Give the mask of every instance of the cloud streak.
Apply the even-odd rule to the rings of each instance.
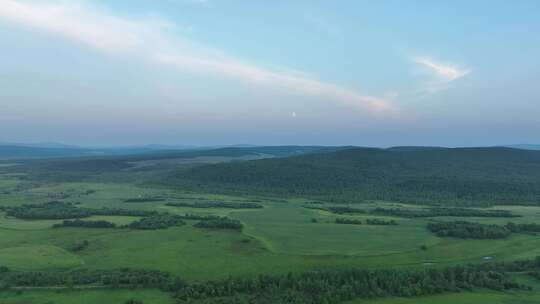
[[[411,60],[423,68],[432,76],[432,80],[424,84],[423,88],[418,91],[421,93],[435,93],[444,90],[449,89],[452,85],[451,83],[457,80],[462,78],[471,73],[471,69],[465,68],[460,68],[454,65],[442,63],[439,62],[427,57],[415,57]]]
[[[312,97],[318,97],[375,114],[396,112],[395,108],[385,99],[361,94],[352,89],[306,77],[300,74],[271,70],[243,62],[216,50],[199,45],[192,41],[167,34],[167,30],[174,25],[158,20],[137,20],[113,15],[105,10],[77,1],[60,1],[35,3],[12,0],[0,0],[0,20],[29,28],[35,31],[54,35],[77,42],[99,51],[115,55],[132,55],[155,64],[175,67],[180,72],[209,73],[272,89],[278,89]]]
[[[472,71],[469,69],[461,69],[457,67],[452,65],[444,64],[437,62],[429,58],[423,57],[415,57],[413,61],[425,67],[437,77],[441,80],[446,82],[450,82],[456,80],[465,76]]]

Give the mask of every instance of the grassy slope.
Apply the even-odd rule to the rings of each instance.
[[[247,225],[243,234],[233,231],[209,231],[191,228],[192,220],[188,226],[156,231],[131,231],[127,230],[71,228],[55,229],[49,228],[55,221],[34,221],[0,218],[0,247],[7,250],[6,257],[7,265],[16,269],[51,269],[78,267],[101,268],[119,267],[123,266],[164,270],[180,275],[187,279],[203,280],[235,276],[340,267],[371,267],[418,266],[426,262],[444,264],[463,262],[478,262],[486,255],[494,256],[498,259],[526,258],[540,254],[540,238],[528,235],[515,235],[505,240],[474,240],[440,239],[426,232],[423,227],[428,219],[410,219],[396,218],[400,226],[361,226],[332,224],[336,215],[304,209],[299,203],[264,203],[266,208],[259,210],[233,211],[224,209],[198,210],[187,208],[164,207],[161,203],[126,204],[121,201],[127,194],[126,185],[63,184],[50,187],[42,187],[30,191],[44,195],[76,189],[99,189],[96,193],[81,198],[83,206],[97,206],[108,205],[127,208],[153,208],[181,213],[188,212],[211,213],[231,216],[241,220]],[[540,222],[538,207],[508,207],[527,217],[515,219],[524,222]],[[81,239],[90,241],[89,248],[77,253],[65,252]],[[506,219],[490,219],[472,219],[478,221],[505,223]],[[29,249],[25,255],[9,255],[22,247]],[[126,222],[134,218],[110,217],[109,220]],[[425,243],[430,249],[424,252],[418,248]],[[319,223],[310,223],[314,217],[319,219]],[[210,200],[220,196],[207,195]],[[139,193],[144,189],[135,189],[133,193]],[[362,220],[366,216],[351,216]],[[36,257],[40,262],[34,264]],[[159,259],[153,258],[159,253]]]

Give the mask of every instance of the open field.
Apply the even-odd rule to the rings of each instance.
[[[83,304],[112,303],[123,303],[128,300],[133,299],[137,299],[145,303],[160,304],[171,304],[175,303],[173,299],[165,293],[154,290],[144,290],[98,289],[93,290],[63,290],[59,291],[55,290],[26,290],[19,294],[15,292],[0,292],[0,302],[4,304],[48,304],[52,303],[59,304],[74,304],[72,303]]]

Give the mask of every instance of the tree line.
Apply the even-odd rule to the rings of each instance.
[[[368,219],[366,220],[366,224],[371,225],[398,225],[398,223],[394,220],[387,220],[372,218],[374,219]]]
[[[194,224],[194,227],[198,228],[217,229],[225,229],[240,230],[243,228],[243,224],[238,220],[224,217],[221,217],[217,219],[204,220],[197,222],[199,223]]]
[[[510,222],[509,223],[505,225],[505,228],[515,233],[520,233],[525,232],[536,233],[540,232],[540,224],[533,223],[517,224]]]
[[[357,225],[361,225],[362,223],[362,221],[357,219],[338,218],[335,219],[335,220],[336,225],[337,224],[346,224]]]
[[[484,224],[462,221],[455,221],[451,222],[436,222],[428,223],[426,228],[440,237],[472,238],[473,239],[500,239],[508,237],[510,235],[511,231],[502,226],[491,224]]]
[[[27,272],[13,271],[6,267],[0,267],[0,289],[15,287],[102,286],[113,288],[158,288],[167,292],[172,292],[179,303],[292,303],[331,304],[360,299],[367,299],[394,296],[401,297],[411,297],[469,290],[482,288],[499,291],[530,288],[515,281],[508,273],[513,272],[525,273],[538,278],[540,267],[540,256],[533,260],[525,260],[509,262],[451,266],[446,268],[373,270],[351,269],[328,271],[317,271],[271,275],[261,275],[253,277],[229,278],[223,280],[187,283],[180,278],[172,276],[165,272],[149,270],[137,270],[126,268],[111,270],[94,270],[82,269],[65,272],[51,272],[39,271]]]
[[[154,270],[137,270],[128,268],[124,268],[113,270],[93,270],[83,269],[65,272],[47,271],[36,271],[26,272],[12,271],[5,267],[0,270],[0,289],[4,289],[12,287],[43,287],[64,286],[69,287],[87,285],[105,286],[114,288],[127,287],[154,288],[160,288],[165,290],[173,288],[176,280],[172,279],[168,273]]]
[[[131,223],[127,225],[128,228],[133,229],[148,230],[165,229],[171,227],[182,226],[186,224],[182,216],[177,215],[165,214],[157,214],[142,218]]]
[[[484,217],[505,218],[509,218],[522,217],[506,210],[483,210],[467,208],[460,208],[456,207],[452,208],[445,208],[441,207],[433,208],[424,208],[420,209],[412,208],[385,208],[379,207],[371,209],[364,209],[347,206],[320,206],[313,204],[305,205],[302,207],[309,209],[313,209],[327,211],[336,214],[366,214],[390,216],[403,217],[409,218],[430,217],[446,216],[451,217]]]
[[[368,225],[398,225],[398,223],[394,220],[387,220],[372,218],[368,219],[364,222]],[[336,218],[335,221],[336,224],[347,224],[358,225],[362,225],[363,222],[361,220],[357,219],[340,218]]]
[[[139,197],[141,198],[134,198],[124,199],[123,201],[126,203],[137,203],[152,202],[156,202],[165,201],[165,199],[163,198],[144,197],[143,197]]]
[[[367,299],[393,296],[398,297],[410,297],[421,296],[483,288],[500,291],[514,289],[528,289],[530,288],[514,281],[506,272],[511,271],[534,271],[540,267],[540,258],[533,261],[488,265],[484,264],[476,265],[455,266],[444,268],[413,270],[368,270],[350,269],[346,270],[298,273],[292,273],[281,275],[262,275],[252,278],[225,279],[227,280],[188,284],[174,293],[182,303],[233,303],[298,303],[321,304],[339,303],[359,299]]]
[[[53,228],[70,227],[97,228],[115,228],[116,224],[103,220],[98,220],[94,221],[86,220],[74,219],[76,220],[64,220],[60,223],[55,224],[52,226]]]
[[[84,218],[96,215],[127,216],[147,216],[159,214],[155,211],[123,209],[99,208],[98,209],[79,207],[71,203],[59,201],[53,201],[40,204],[25,204],[21,206],[6,206],[0,207],[0,210],[4,211],[7,215],[22,219],[67,219]]]
[[[235,202],[213,201],[202,201],[204,202],[184,203],[185,202],[166,203],[165,205],[169,206],[178,207],[203,208],[218,208],[239,209],[259,209],[264,207],[260,204],[249,202]]]
[[[463,217],[484,217],[505,218],[520,217],[520,215],[516,215],[506,210],[483,210],[467,208],[444,208],[440,207],[436,208],[412,209],[402,208],[382,208],[378,207],[370,211],[374,214],[389,215],[414,218],[415,217],[435,217],[440,216]]]
[[[495,239],[506,238],[512,233],[536,233],[540,232],[540,224],[532,223],[527,223],[517,224],[510,222],[505,225],[488,224],[484,224],[462,221],[454,221],[452,222],[436,222],[428,223],[427,229],[441,237],[473,238],[476,239]]]

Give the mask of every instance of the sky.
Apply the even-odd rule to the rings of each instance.
[[[262,145],[343,145],[376,146],[414,145],[481,146],[540,142],[540,1],[481,1],[390,1],[338,0],[334,1],[168,0],[0,0],[0,142],[58,142],[77,145],[131,145],[156,144],[201,145],[251,144]]]

